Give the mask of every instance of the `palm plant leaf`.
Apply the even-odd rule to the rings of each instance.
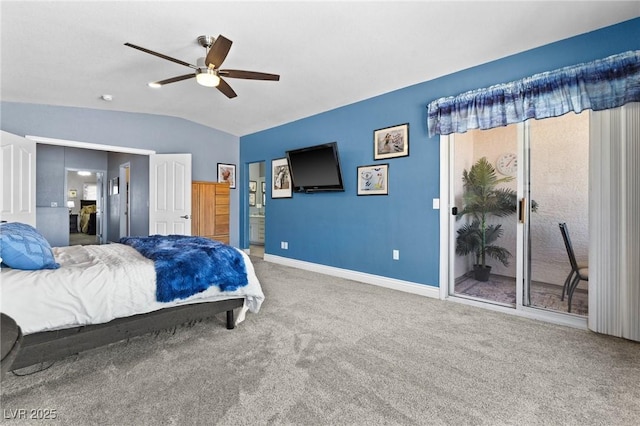
[[[476,259],[476,263],[486,267],[486,257],[495,259],[507,266],[512,255],[507,249],[494,244],[502,237],[504,230],[501,224],[490,224],[486,222],[491,216],[504,217],[517,213],[517,191],[507,188],[498,188],[499,185],[512,181],[514,177],[505,177],[499,178],[494,168],[485,157],[481,157],[469,170],[463,170],[462,181],[464,189],[463,198],[463,207],[457,216],[457,220],[468,215],[472,217],[472,222],[460,227],[457,232],[456,249],[456,254],[462,256],[473,254]],[[532,201],[531,210],[536,212],[538,206],[536,202]]]
[[[511,207],[510,200],[516,197],[516,192],[511,189],[497,189],[496,186],[510,181],[514,179],[511,177],[498,178],[495,169],[488,161],[486,157],[482,157],[473,165],[469,171],[464,170],[462,179],[464,188],[463,200],[464,206],[458,217],[459,218],[467,214],[479,219],[482,221],[486,220],[486,216],[494,214],[500,216],[507,215]],[[513,204],[513,208],[515,213],[515,204]]]
[[[463,207],[457,217],[458,220],[467,215],[473,218],[472,223],[462,226],[458,231],[458,236],[456,246],[456,254],[463,256],[473,252],[476,258],[476,263],[486,267],[486,256],[497,260],[507,266],[511,254],[507,249],[493,244],[502,236],[504,231],[501,224],[491,225],[486,222],[490,216],[503,217],[516,213],[517,205],[517,192],[508,188],[498,188],[499,185],[512,181],[514,177],[505,177],[499,178],[494,168],[485,157],[481,157],[469,170],[463,170],[462,180],[464,189],[463,198]]]
[[[485,246],[485,252],[486,256],[490,257],[497,260],[501,262],[505,267],[509,265],[509,259],[512,255],[508,250],[502,247],[490,245]]]
[[[474,220],[472,223],[464,225],[457,230],[456,249],[456,254],[463,256],[474,253],[477,257],[482,244],[482,237],[478,221]]]
[[[485,233],[485,244],[489,245],[496,241],[503,235],[504,231],[501,224],[497,224],[493,225],[486,226]]]

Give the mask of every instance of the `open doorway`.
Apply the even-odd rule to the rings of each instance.
[[[118,178],[119,186],[118,190],[119,194],[109,194],[112,195],[119,195],[120,202],[119,233],[120,238],[131,235],[130,232],[131,227],[130,210],[131,201],[130,196],[130,162],[120,165]]]
[[[266,202],[265,161],[249,163],[249,194],[248,201],[249,227],[250,255],[262,258],[264,255],[265,231],[266,207]]]
[[[66,204],[69,211],[69,245],[90,245],[101,244],[104,226],[103,222],[104,218],[103,210],[104,202],[104,171],[71,169],[66,168],[66,185],[67,191]]]

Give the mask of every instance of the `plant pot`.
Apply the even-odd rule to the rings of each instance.
[[[489,280],[489,278],[491,271],[491,266],[474,265],[474,279],[478,281],[485,282]]]

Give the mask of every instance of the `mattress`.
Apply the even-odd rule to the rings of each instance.
[[[61,268],[36,271],[29,271],[5,268],[0,271],[0,310],[14,319],[26,335],[38,332],[75,327],[81,325],[105,323],[117,318],[145,313],[173,306],[244,297],[244,307],[237,316],[238,322],[242,321],[247,310],[257,314],[264,299],[261,286],[249,257],[239,249],[245,261],[248,284],[232,292],[222,292],[216,285],[187,298],[165,303],[156,301],[155,269],[153,261],[146,258],[132,247],[118,243],[102,245],[55,247],[53,253]]]

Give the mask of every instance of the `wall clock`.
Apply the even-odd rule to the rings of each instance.
[[[499,173],[508,176],[515,176],[517,173],[517,155],[514,153],[505,153],[500,155],[496,163],[496,167]]]

